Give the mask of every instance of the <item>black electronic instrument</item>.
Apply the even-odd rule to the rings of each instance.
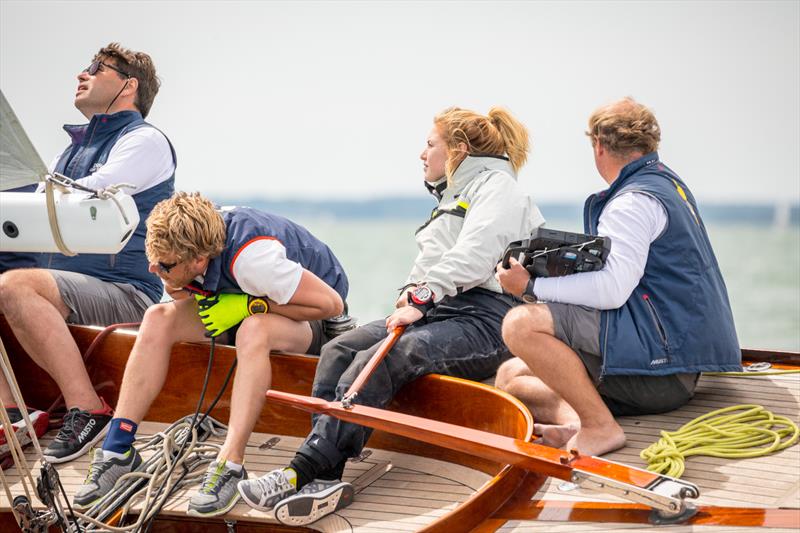
[[[510,268],[509,259],[513,257],[535,277],[552,277],[600,270],[604,265],[610,251],[611,241],[609,237],[581,234],[542,228],[536,228],[528,239],[512,242],[504,252],[502,263],[504,268]]]

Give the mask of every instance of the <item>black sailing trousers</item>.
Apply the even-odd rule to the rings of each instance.
[[[384,408],[404,385],[423,375],[434,373],[481,381],[493,375],[501,363],[510,356],[502,340],[501,329],[502,320],[509,309],[519,301],[509,296],[478,288],[458,295],[444,298],[420,320],[409,326],[360,391],[355,403],[380,408]],[[328,415],[312,415],[312,430],[298,451],[291,465],[298,473],[298,487],[316,478],[340,479],[347,458],[357,456],[365,446],[372,430],[366,427],[341,421]],[[334,338],[323,347],[312,390],[313,396],[330,401],[341,400],[347,390],[387,336],[385,320],[377,320]]]

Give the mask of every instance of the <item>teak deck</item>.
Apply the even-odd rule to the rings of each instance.
[[[351,506],[309,527],[321,531],[375,531],[379,532],[428,531],[524,532],[549,531],[649,531],[646,509],[602,494],[571,488],[568,484],[444,448],[376,431],[369,444],[372,454],[362,462],[348,463],[344,478],[352,480],[378,461],[390,460],[394,468],[358,495]],[[664,531],[744,531],[758,525],[770,527],[772,531],[800,531],[800,445],[768,457],[734,460],[700,456],[688,458],[684,478],[700,486],[699,506],[719,506],[731,509],[716,526],[699,514],[690,525],[658,527]],[[672,430],[709,411],[737,404],[757,404],[800,423],[800,374],[762,377],[702,376],[694,399],[683,408],[663,415],[620,418],[629,438],[627,446],[606,458],[642,468],[639,452],[657,439],[661,430]],[[514,399],[483,385],[430,375],[401,390],[390,409],[523,439],[530,435],[531,418]],[[252,477],[286,464],[310,427],[308,414],[268,403],[248,447],[246,465]],[[194,410],[196,395],[186,391],[199,391],[209,354],[207,346],[183,344],[175,346],[167,385],[142,426],[142,433],[155,430]],[[108,401],[114,403],[133,334],[116,332],[102,341],[89,363],[90,375]],[[0,334],[12,358],[22,390],[36,406],[47,406],[58,392],[45,374],[27,360],[0,315]],[[316,359],[302,356],[272,355],[274,389],[308,395]],[[153,531],[226,531],[223,519],[200,520],[185,517],[186,495],[192,486],[166,507]],[[236,531],[286,530],[266,514],[254,510],[241,503],[225,518],[237,520]],[[86,474],[89,455],[59,467],[65,487],[72,493]],[[220,346],[214,362],[209,392],[217,391],[234,356],[232,348]],[[768,359],[800,367],[798,355],[747,351],[748,359]],[[96,328],[71,327],[79,346],[84,351],[100,330]],[[9,507],[4,495],[0,495],[0,529],[9,524]],[[228,392],[213,415],[225,423],[230,405]],[[274,433],[282,440],[269,451],[257,448]]]
[[[738,404],[757,404],[776,414],[787,417],[800,424],[800,374],[742,377],[707,375],[701,376],[694,399],[681,409],[666,414],[618,418],[628,437],[627,447],[603,457],[633,466],[646,467],[645,461],[639,457],[639,452],[657,440],[661,430],[673,431],[693,419],[716,409]],[[683,478],[697,484],[702,492],[697,504],[733,507],[800,510],[800,443],[771,456],[735,460],[703,456],[693,456],[687,459]],[[578,513],[568,514],[573,504],[580,502],[625,502],[620,499],[581,489],[557,479],[549,479],[532,499],[554,503],[550,521],[528,502],[502,509],[480,531],[499,531],[504,533],[605,531],[614,530],[637,531],[653,531],[652,527],[645,527],[639,524],[581,522]],[[659,526],[658,531],[673,532],[704,531],[745,531],[742,527],[691,526]],[[796,533],[797,527],[769,529]]]
[[[352,481],[379,462],[390,461],[393,468],[361,492],[351,506],[314,524],[312,528],[322,531],[391,531],[395,532],[414,531],[426,526],[465,500],[492,477],[487,474],[454,464],[406,454],[370,449],[371,454],[360,462],[348,462],[344,477],[345,481]],[[286,466],[301,442],[301,438],[258,433],[252,435],[248,443],[246,467],[251,478],[259,476],[273,469]],[[61,481],[70,496],[82,483],[86,475],[90,458],[88,454],[77,460],[57,466]],[[276,524],[273,515],[253,509],[241,501],[224,518],[228,520]],[[161,512],[166,516],[185,517],[193,486],[180,490]],[[145,438],[165,428],[167,424],[144,422],[139,432],[139,437]],[[12,490],[16,495],[22,493],[16,468],[6,472],[7,480],[13,483]],[[258,446],[274,437],[279,437],[280,441],[272,449],[262,450]],[[0,493],[0,508],[8,508],[9,504],[5,495]],[[30,462],[35,461],[35,452],[29,447],[25,456]],[[56,434],[52,430],[41,442],[44,447]],[[222,438],[212,436],[211,441],[222,444]],[[38,462],[33,470],[38,472]]]

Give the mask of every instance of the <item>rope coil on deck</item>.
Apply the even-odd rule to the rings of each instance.
[[[793,421],[785,417],[771,413],[758,404],[743,404],[729,407],[710,412],[691,421],[674,432],[660,431],[661,438],[640,453],[640,457],[648,462],[648,470],[673,477],[678,478],[684,473],[685,458],[694,455],[705,455],[726,458],[749,458],[767,455],[784,449],[795,444],[800,436],[800,431]]]

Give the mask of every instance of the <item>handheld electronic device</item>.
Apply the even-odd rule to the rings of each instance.
[[[502,263],[504,268],[510,268],[509,260],[512,256],[534,277],[552,277],[599,270],[603,267],[610,251],[611,245],[611,238],[542,228],[536,228],[529,239],[511,242],[504,253]]]

